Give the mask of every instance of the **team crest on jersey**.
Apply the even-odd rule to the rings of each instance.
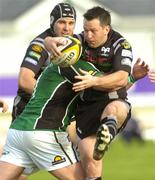
[[[33,45],[32,47],[32,51],[33,49],[36,53],[37,52],[41,53],[43,49],[42,48],[41,46],[37,45]]]
[[[104,56],[108,57],[110,52],[110,47],[103,47],[101,48],[102,56]]]
[[[130,43],[126,40],[124,40],[121,44],[123,48],[127,49],[131,48],[131,47]]]
[[[56,165],[64,162],[67,160],[63,157],[58,155],[56,157],[55,155],[54,162],[53,160],[52,165]]]

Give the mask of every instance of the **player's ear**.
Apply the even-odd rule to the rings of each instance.
[[[110,25],[106,25],[104,28],[105,34],[106,35],[110,32],[111,26]]]

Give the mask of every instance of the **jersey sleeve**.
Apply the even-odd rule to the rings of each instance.
[[[77,38],[81,43],[83,47],[84,41],[84,32],[83,31],[79,34],[74,34],[73,37]]]
[[[123,70],[128,72],[129,73],[131,72],[131,68],[133,57],[132,50],[131,46],[127,40],[123,39],[119,41],[117,42],[119,43],[114,43],[113,47],[114,49],[114,56],[113,67],[114,71]]]
[[[37,75],[40,70],[45,68],[46,64],[49,60],[48,59],[49,55],[47,50],[45,48],[43,44],[42,42],[42,44],[37,42],[33,42],[32,40],[32,42],[29,46],[26,52],[25,56],[21,65],[21,67],[25,67],[31,70]]]

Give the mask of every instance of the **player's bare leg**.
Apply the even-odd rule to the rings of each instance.
[[[78,147],[79,149],[81,162],[84,168],[85,173],[87,178],[85,179],[92,180],[90,179],[97,180],[95,179],[99,180],[101,179],[102,171],[102,160],[97,161],[91,157],[93,157],[93,149],[95,144],[96,138],[96,136],[94,135],[90,136],[89,136],[83,139],[78,141]]]
[[[81,163],[77,163],[73,164],[69,166],[59,169],[49,172],[50,173],[56,177],[61,180],[84,180],[86,179],[84,173],[83,169],[81,165]]]
[[[77,144],[77,140],[76,127],[76,121],[75,120],[71,122],[71,123],[67,128],[67,133],[68,131],[70,141],[75,145]]]
[[[25,168],[21,167],[5,162],[1,161],[0,164],[0,179],[3,180],[14,180],[18,179],[20,175],[21,175],[24,170],[24,169]]]
[[[126,102],[117,100],[118,101],[112,101],[112,102],[108,104],[103,113],[101,119],[101,124],[97,132],[97,136],[96,141],[94,148],[93,157],[95,160],[101,160],[105,152],[108,148],[108,146],[118,133],[118,129],[122,126],[126,119],[130,109],[130,107]]]

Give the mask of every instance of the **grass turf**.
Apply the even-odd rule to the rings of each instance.
[[[104,161],[103,176],[102,175],[103,180],[154,180],[155,178],[155,143],[153,142],[146,142],[142,143],[135,141],[131,143],[126,143],[119,138],[118,137],[111,145],[109,149],[105,155],[103,161]],[[41,171],[33,175],[29,176],[28,180],[57,180],[45,171]]]

